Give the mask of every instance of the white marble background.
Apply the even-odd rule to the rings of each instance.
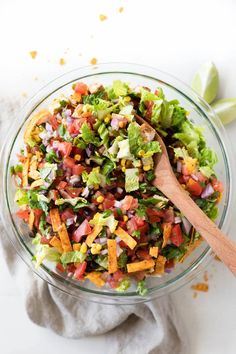
[[[26,95],[30,96],[51,79],[67,71],[89,63],[92,57],[96,57],[99,62],[118,61],[135,62],[154,66],[171,73],[189,83],[194,72],[201,63],[209,59],[214,61],[219,69],[221,78],[220,94],[226,96],[236,96],[236,48],[235,44],[236,32],[236,2],[232,0],[172,0],[147,0],[143,1],[125,0],[109,0],[91,1],[74,0],[60,1],[0,0],[0,37],[1,41],[0,60],[0,99],[14,99],[23,103]],[[209,292],[200,294],[193,300],[193,292],[188,285],[175,293],[175,300],[183,315],[191,345],[191,354],[232,354],[236,352],[236,304],[235,300],[236,282],[232,275],[218,262],[214,261],[208,268],[209,278]],[[91,353],[102,354],[106,351],[104,339],[99,337],[75,341],[61,338],[46,330],[33,325],[26,316],[17,288],[8,273],[0,256],[0,353],[5,354],[36,354],[56,352],[58,354]],[[226,128],[236,152],[236,122]],[[38,50],[38,55],[34,61],[29,55],[30,50]],[[235,234],[236,220],[234,219],[231,226],[231,234]],[[99,14],[107,15],[108,19],[103,22],[99,21]],[[58,64],[61,57],[65,58],[66,64],[62,66]],[[119,14],[118,9],[123,6],[124,12]]]

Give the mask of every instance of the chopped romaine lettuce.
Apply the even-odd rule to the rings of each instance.
[[[126,192],[129,192],[134,191],[139,189],[139,172],[138,168],[130,168],[125,170],[125,188]]]
[[[67,252],[62,254],[60,258],[61,261],[63,265],[65,265],[69,263],[73,263],[75,262],[82,263],[86,258],[86,253],[83,253],[79,251],[70,251],[72,252]]]
[[[104,217],[104,215],[100,213],[96,213],[93,218],[93,219],[88,222],[92,225],[105,226],[109,227],[110,231],[113,232],[114,232],[118,224],[118,223],[117,219],[116,221],[113,214],[106,217]]]

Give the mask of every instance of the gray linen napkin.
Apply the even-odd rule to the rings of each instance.
[[[71,338],[78,339],[84,337],[104,334],[107,342],[106,349],[106,353],[118,354],[178,354],[187,353],[187,343],[184,329],[172,297],[168,296],[143,304],[122,306],[102,305],[86,301],[78,300],[65,294],[59,290],[49,285],[32,272],[19,258],[11,245],[3,228],[2,224],[0,224],[0,239],[2,255],[5,259],[10,272],[14,278],[23,296],[26,311],[30,319],[35,323],[40,326],[49,328],[59,335]],[[1,142],[20,105],[13,104],[8,100],[2,100],[0,103],[0,140]]]

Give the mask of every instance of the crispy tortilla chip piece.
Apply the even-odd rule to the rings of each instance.
[[[60,217],[59,210],[58,208],[53,208],[55,209],[51,209],[49,213],[50,214],[50,218],[52,223],[52,227],[54,232],[57,232],[59,228],[61,225],[61,221]]]
[[[40,179],[36,180],[33,182],[32,183],[30,186],[30,188],[31,190],[38,187],[42,186],[44,184],[44,180],[43,179]]]
[[[27,187],[28,185],[28,175],[29,167],[30,159],[31,158],[27,157],[23,165],[22,176],[22,183],[23,187]]]
[[[127,269],[128,273],[136,272],[144,270],[147,270],[154,267],[155,265],[155,261],[151,259],[152,260],[144,260],[139,262],[131,263],[127,264]]]
[[[116,272],[118,270],[117,257],[117,245],[116,240],[109,239],[107,240],[108,254],[108,270],[109,274]]]
[[[28,140],[30,137],[33,130],[36,125],[39,125],[46,122],[48,117],[49,116],[51,115],[49,111],[45,110],[41,110],[41,111],[37,113],[37,114],[32,117],[27,126],[25,130],[24,137],[24,141],[27,145]]]
[[[34,221],[35,217],[33,210],[31,210],[29,215],[28,224],[31,231],[33,230]]]
[[[165,223],[163,226],[163,239],[162,248],[164,248],[167,244],[168,241],[170,237],[172,228],[171,223]]]
[[[166,258],[160,255],[159,255],[156,262],[155,270],[155,274],[163,274],[165,270],[165,268]]]
[[[149,255],[152,257],[157,258],[158,256],[158,251],[159,251],[158,247],[150,247],[149,251]]]
[[[203,238],[199,238],[199,239],[194,242],[194,243],[189,246],[187,251],[179,261],[181,263],[183,263],[186,258],[200,245],[203,241]]]
[[[63,253],[62,243],[61,242],[58,238],[59,237],[54,236],[50,241],[49,244],[57,249],[59,253]]]
[[[92,246],[92,244],[98,235],[102,230],[102,226],[96,225],[95,226],[92,232],[87,236],[86,240],[86,244],[90,247]]]
[[[101,279],[102,273],[100,272],[92,272],[88,274],[85,277],[85,279],[88,279],[97,286],[100,287],[104,286],[105,282],[102,278]]]
[[[130,236],[127,232],[120,227],[118,227],[116,231],[113,233],[117,236],[128,245],[130,249],[134,249],[137,244],[137,243],[134,238]]]
[[[71,244],[67,230],[66,226],[63,222],[59,227],[58,232],[61,242],[62,246],[64,252],[69,252],[73,250]]]

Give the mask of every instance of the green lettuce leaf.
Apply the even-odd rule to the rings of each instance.
[[[65,265],[69,263],[73,263],[77,262],[80,263],[84,262],[87,256],[86,253],[83,253],[79,251],[70,251],[72,252],[67,252],[62,254],[60,258],[61,261],[63,265]]]
[[[129,192],[134,191],[139,189],[139,172],[138,168],[130,168],[125,170],[125,188],[126,192]]]

